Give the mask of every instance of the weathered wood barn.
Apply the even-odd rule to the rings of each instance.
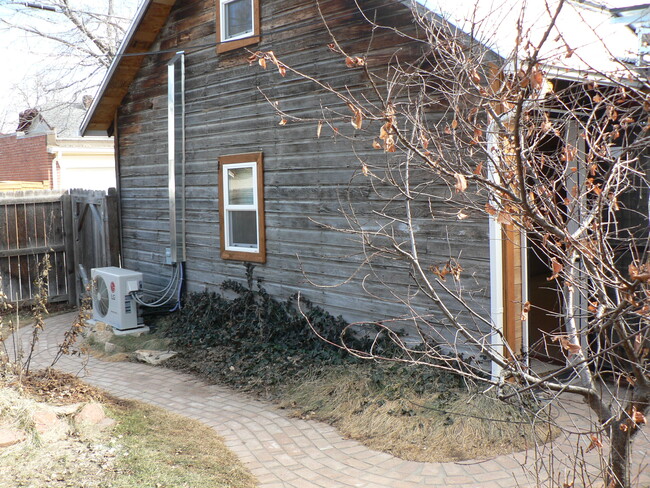
[[[330,312],[354,321],[401,317],[412,303],[426,314],[430,306],[413,285],[406,265],[401,261],[385,261],[368,271],[364,265],[373,248],[361,246],[357,235],[334,230],[347,229],[350,221],[371,233],[380,229],[374,205],[377,190],[363,178],[363,161],[380,161],[391,156],[368,145],[352,145],[357,134],[349,122],[350,111],[324,88],[290,72],[281,77],[274,65],[263,68],[249,62],[250,53],[272,51],[287,65],[341,90],[369,88],[365,70],[350,68],[328,45],[336,38],[346,53],[363,57],[370,66],[384,66],[393,62],[407,63],[419,57],[418,31],[409,2],[393,0],[325,0],[146,0],[140,10],[82,126],[82,135],[110,134],[115,136],[118,188],[121,202],[122,266],[142,271],[150,282],[160,285],[172,275],[175,263],[182,263],[186,290],[216,289],[225,279],[245,279],[242,263],[253,262],[269,293],[283,299],[299,292]],[[487,215],[459,216],[443,212],[417,223],[422,242],[420,253],[426,266],[448,262],[462,255],[463,268],[473,277],[467,292],[486,315],[505,322],[513,342],[526,342],[519,317],[522,300],[521,253],[519,247],[495,246],[496,238],[490,239]],[[344,114],[338,127],[318,122],[337,110]],[[450,299],[450,313],[460,313],[464,307]],[[311,119],[311,123],[296,123],[294,117]]]

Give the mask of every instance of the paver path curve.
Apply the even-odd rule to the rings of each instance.
[[[260,488],[294,487],[299,488],[438,488],[446,487],[469,488],[508,488],[534,486],[534,482],[521,467],[522,463],[532,463],[532,452],[497,457],[483,462],[427,463],[404,461],[384,453],[372,451],[355,441],[342,438],[333,427],[322,423],[291,418],[284,412],[271,404],[248,397],[223,387],[208,384],[187,374],[137,363],[103,362],[91,357],[86,363],[79,357],[63,357],[55,368],[80,375],[88,383],[102,388],[119,397],[141,400],[201,421],[213,428],[225,439],[228,446],[249,468],[258,479]],[[63,314],[48,319],[33,360],[35,366],[48,366],[66,328],[73,322],[74,314]],[[639,487],[650,487],[650,469],[643,469],[648,460],[643,460],[634,470],[643,474],[637,481]],[[647,453],[649,444],[647,434],[635,443],[634,449],[637,454]],[[568,424],[577,420],[564,413],[559,420]],[[564,459],[559,447],[553,448],[558,460]],[[575,446],[575,437],[569,441]]]

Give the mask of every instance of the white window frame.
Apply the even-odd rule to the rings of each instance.
[[[226,22],[227,22],[225,13],[227,4],[234,2],[235,0],[219,0],[220,16],[220,26],[221,42],[228,42],[246,38],[255,35],[255,9],[254,0],[249,0],[251,8],[251,21],[249,30],[239,35],[226,38],[225,36],[226,30]]]
[[[259,212],[257,187],[258,187],[257,162],[245,162],[243,163],[231,163],[224,165],[224,171],[222,172],[223,196],[224,200],[223,204],[224,212],[224,226],[225,250],[231,251],[255,253],[259,253],[260,245]],[[239,246],[230,244],[231,240],[231,228],[229,216],[232,211],[255,211],[256,233],[256,247]],[[246,205],[240,204],[231,204],[229,201],[229,184],[228,171],[234,169],[241,169],[244,168],[252,168],[252,174],[253,198],[253,204]]]

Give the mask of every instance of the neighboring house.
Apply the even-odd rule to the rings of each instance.
[[[32,109],[21,112],[16,134],[0,135],[0,190],[53,189],[64,189],[78,188],[104,190],[115,186],[114,153],[112,137],[89,137],[83,138],[78,135],[78,127],[87,109],[82,102],[78,104],[61,104],[45,107],[40,110]]]
[[[0,190],[4,191],[30,189],[52,189],[52,163],[54,156],[47,151],[47,147],[54,138],[53,134],[40,133],[29,135],[13,134],[0,134]]]
[[[353,152],[346,140],[334,141],[329,137],[316,138],[316,128],[290,123],[283,127],[260,88],[280,102],[280,107],[319,118],[320,110],[335,109],[337,101],[303,80],[248,66],[249,50],[274,51],[285,63],[315,75],[336,87],[360,88],[368,83],[362,70],[346,70],[339,57],[326,50],[330,37],[314,0],[217,0],[168,1],[146,0],[142,6],[82,126],[82,135],[115,135],[118,154],[118,185],[121,201],[123,266],[144,272],[149,280],[162,284],[173,272],[165,265],[182,261],[187,290],[216,289],[225,279],[243,279],[242,262],[258,263],[257,274],[271,293],[283,299],[299,291],[315,303],[350,320],[368,320],[399,316],[404,309],[398,300],[382,291],[377,279],[365,279],[360,246],[346,235],[326,227],[347,227],[340,210],[351,198],[354,204],[372,204],[370,188],[351,178],[359,169],[359,158],[382,158],[370,147]],[[419,230],[425,243],[423,260],[428,264],[440,263],[462,254],[464,267],[475,277],[475,288],[466,291],[487,314],[499,315],[507,302],[521,304],[522,293],[506,294],[506,287],[521,286],[521,258],[507,264],[513,274],[501,283],[490,279],[491,272],[504,266],[501,250],[494,254],[495,241],[488,238],[488,217],[459,218],[443,216],[434,221],[423,219]],[[402,63],[419,57],[418,44],[385,28],[373,30],[353,1],[320,1],[320,6],[333,34],[344,43],[346,51],[366,55],[370,63],[388,63],[397,52]],[[390,26],[415,34],[410,2],[380,0],[359,2],[378,24]],[[413,294],[401,262],[393,262],[374,270],[384,282],[394,283],[403,297],[426,312],[429,307],[422,295]],[[522,350],[522,328],[519,314],[511,310],[506,320]],[[557,76],[576,76],[580,69],[567,62]],[[635,35],[620,28],[621,40],[636,43]],[[451,313],[462,313],[463,307],[451,299],[448,304]],[[428,321],[440,323],[434,313]],[[368,228],[375,224],[368,218]]]

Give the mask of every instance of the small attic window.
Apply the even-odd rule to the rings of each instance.
[[[217,0],[217,52],[223,52],[258,43],[260,39],[259,4],[259,0]]]

